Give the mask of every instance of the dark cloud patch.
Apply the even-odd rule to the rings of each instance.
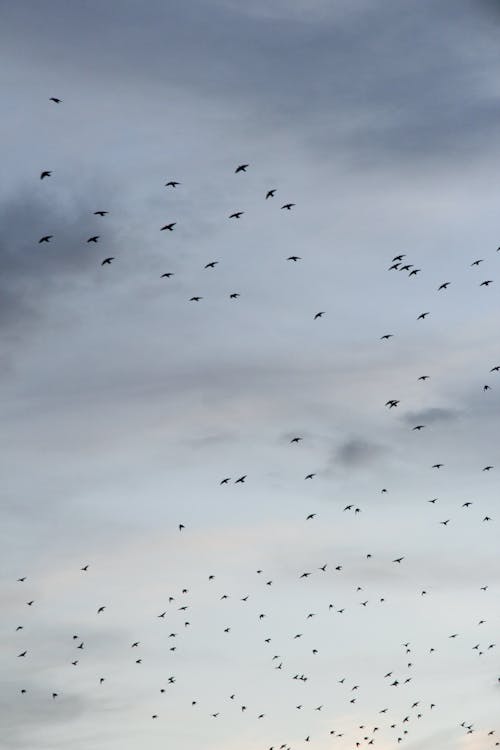
[[[372,463],[386,453],[387,449],[383,446],[374,442],[361,438],[350,438],[336,448],[332,457],[332,464],[341,465],[347,467],[355,467],[364,466]]]
[[[407,424],[414,425],[422,424],[424,425],[428,425],[440,423],[448,423],[456,420],[460,418],[460,413],[455,409],[440,407],[431,407],[429,408],[406,413],[401,417]]]
[[[40,195],[33,189],[27,189],[6,201],[0,211],[0,223],[2,230],[0,241],[0,327],[14,336],[19,335],[25,326],[35,324],[39,319],[47,302],[60,292],[76,287],[82,280],[82,272],[100,268],[101,259],[107,255],[113,255],[113,239],[108,226],[98,225],[91,211],[80,208],[89,202],[76,195],[63,199],[49,189],[46,196]],[[91,235],[107,235],[105,244],[86,243]],[[49,242],[39,243],[40,238],[49,235],[53,235]]]
[[[484,9],[496,10],[497,4],[489,0],[478,13],[469,0],[453,0],[436,5],[429,0],[414,0],[403,7],[397,2],[363,8],[356,13],[335,9],[298,16],[293,12],[276,17],[255,13],[251,15],[223,4],[150,2],[145,9],[132,2],[120,5],[120,34],[112,33],[116,20],[111,6],[93,1],[80,6],[54,1],[49,15],[46,6],[31,2],[9,9],[8,25],[14,40],[17,34],[30,38],[29,54],[52,65],[63,63],[76,70],[84,58],[83,75],[95,75],[110,82],[118,72],[133,74],[135,81],[147,75],[148,83],[161,78],[162,84],[198,95],[200,91],[219,102],[230,94],[231,101],[252,108],[264,126],[293,123],[317,149],[336,143],[347,149],[352,159],[384,161],[392,157],[414,159],[426,155],[444,160],[466,149],[490,148],[499,141],[495,126],[500,108],[496,95],[488,91],[487,78],[500,71],[500,57]],[[164,28],[174,29],[169,45],[164,45]],[[473,57],[463,52],[473,42],[476,50]],[[48,26],[49,33],[39,34],[39,28]],[[57,34],[57,53],[52,43]]]

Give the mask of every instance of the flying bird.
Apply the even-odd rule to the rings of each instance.
[[[108,265],[112,264],[110,263],[116,258],[112,257],[107,257],[101,262],[101,266]]]
[[[46,171],[42,171],[40,175],[40,179],[43,180],[43,179],[51,176],[52,175],[52,171],[44,170]]]

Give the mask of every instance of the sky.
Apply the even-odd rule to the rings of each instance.
[[[137,747],[224,750],[393,748],[459,750],[488,750],[500,742],[498,494],[498,412],[500,408],[499,273],[498,163],[500,158],[500,3],[495,0],[253,0],[145,0],[20,0],[0,7],[0,80],[3,92],[0,209],[1,522],[0,527],[0,705],[2,748],[16,749],[133,750]],[[388,268],[400,253],[418,274]]]

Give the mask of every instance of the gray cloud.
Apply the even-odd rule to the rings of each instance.
[[[380,444],[361,438],[350,438],[336,448],[333,454],[332,459],[333,464],[338,464],[348,467],[359,467],[374,463],[379,458],[387,453],[387,448]]]
[[[427,425],[452,422],[460,419],[460,412],[455,409],[443,407],[429,407],[427,408],[406,413],[401,417],[407,424],[414,425],[422,424]]]

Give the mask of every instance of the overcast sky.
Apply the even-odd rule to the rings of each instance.
[[[0,732],[5,749],[130,750],[171,746],[185,750],[350,749],[370,742],[382,750],[401,745],[409,750],[490,750],[500,738],[499,656],[500,592],[498,502],[500,378],[499,299],[500,3],[493,0],[105,0],[21,0],[1,5],[2,156],[0,169],[1,505]],[[419,274],[387,269],[399,253]]]

